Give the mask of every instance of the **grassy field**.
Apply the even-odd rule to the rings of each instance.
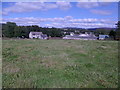
[[[3,48],[2,52],[3,56],[3,64],[2,62],[3,68],[3,83],[2,83],[4,88],[56,88],[104,88],[108,87],[110,88],[114,88],[118,87],[118,42],[116,41],[95,41],[73,40],[3,40]]]

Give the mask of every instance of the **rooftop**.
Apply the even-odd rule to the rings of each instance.
[[[40,35],[43,33],[41,32],[30,32],[31,34]]]

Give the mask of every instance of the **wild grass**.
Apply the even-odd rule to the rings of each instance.
[[[3,78],[3,83],[2,83],[4,88],[114,88],[118,87],[118,42],[116,41],[95,41],[73,40],[14,40],[10,39],[12,40],[3,40],[3,45],[2,52],[3,58],[2,63],[3,73],[2,80]]]

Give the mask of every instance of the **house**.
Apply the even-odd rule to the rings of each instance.
[[[48,38],[46,34],[44,34],[41,32],[30,32],[29,34],[29,38],[33,39],[33,38],[46,39]]]
[[[91,32],[89,33],[85,32],[85,34],[77,34],[71,33],[70,35],[66,35],[66,36],[62,38],[64,39],[69,39],[82,40],[97,40],[97,37]]]
[[[109,35],[99,35],[99,40],[106,40],[104,39],[109,38]]]

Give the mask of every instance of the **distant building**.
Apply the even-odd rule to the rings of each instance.
[[[68,32],[63,32],[65,34]]]
[[[78,34],[70,33],[70,35],[66,35],[66,36],[62,38],[64,39],[69,39],[82,40],[97,40],[97,37],[91,32],[89,33],[85,32],[85,34]]]
[[[70,36],[74,36],[75,35],[74,32],[70,32]]]
[[[29,34],[29,38],[33,39],[34,38],[43,39],[47,39],[48,38],[46,34],[44,34],[41,32],[30,32]]]
[[[104,39],[109,38],[109,35],[99,35],[99,40],[106,40]]]

